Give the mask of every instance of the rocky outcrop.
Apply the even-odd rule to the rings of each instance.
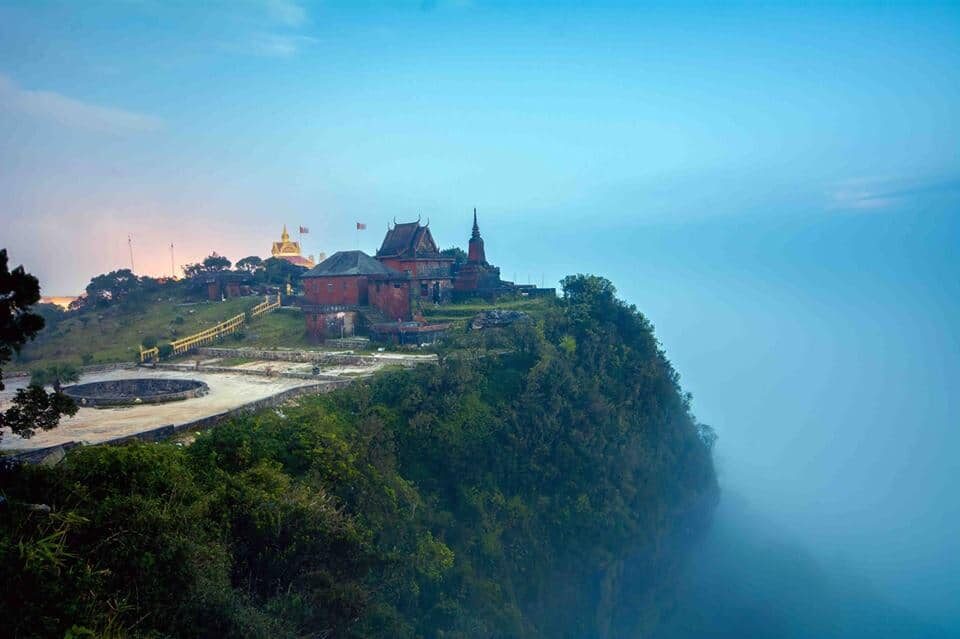
[[[471,330],[478,330],[501,327],[510,325],[520,321],[526,321],[530,320],[530,316],[525,312],[513,310],[508,310],[494,309],[492,310],[484,311],[475,316],[470,324]]]

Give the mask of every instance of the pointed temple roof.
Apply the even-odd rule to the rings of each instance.
[[[379,258],[390,258],[390,257],[411,259],[420,258],[441,258],[439,251],[430,231],[428,225],[421,225],[419,221],[408,223],[396,223],[393,228],[389,228],[381,246],[376,255]]]
[[[371,275],[387,275],[396,274],[396,272],[388,268],[363,252],[358,250],[337,252],[303,275],[303,278],[317,277]]]
[[[477,220],[477,210],[475,207],[473,210],[473,223],[471,239],[480,239],[480,233]]]

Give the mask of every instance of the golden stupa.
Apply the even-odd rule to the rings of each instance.
[[[301,255],[301,248],[299,242],[291,241],[286,227],[284,224],[281,236],[281,241],[272,243],[271,253],[272,257],[284,260],[296,265],[311,268],[315,265],[314,260],[309,257],[305,257]]]

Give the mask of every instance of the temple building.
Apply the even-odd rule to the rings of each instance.
[[[423,318],[423,309],[428,305],[444,304],[454,299],[484,298],[493,299],[504,293],[533,294],[538,288],[518,286],[500,279],[500,269],[487,262],[484,245],[474,208],[473,225],[466,262],[455,268],[455,259],[442,254],[432,236],[428,223],[423,225],[418,221],[390,225],[379,249],[374,258],[359,250],[337,252],[303,275],[304,299],[301,306],[305,314],[308,334],[317,339],[350,336],[365,330],[374,339],[404,343],[421,343],[435,340],[449,328],[450,324],[430,324]]]
[[[296,265],[311,268],[315,266],[314,260],[309,256],[305,257],[301,255],[301,248],[299,242],[291,241],[285,224],[282,231],[281,240],[278,242],[273,242],[271,250],[271,256],[275,258],[282,259]]]
[[[393,229],[389,227],[376,257],[384,266],[409,275],[414,303],[442,303],[450,300],[453,288],[452,269],[454,258],[442,256],[429,230],[429,222],[425,225],[421,225],[419,219],[415,222],[394,224]]]

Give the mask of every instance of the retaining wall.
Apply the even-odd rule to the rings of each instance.
[[[82,375],[119,370],[134,369],[137,365],[133,362],[120,362],[118,363],[113,363],[97,364],[77,367]],[[25,377],[30,377],[32,373],[28,370],[10,372],[4,371],[4,378],[7,379]]]
[[[436,363],[436,360],[428,360],[421,358],[388,358],[348,353],[335,353],[301,350],[269,350],[217,348],[204,347],[197,350],[199,355],[217,358],[240,358],[256,360],[277,361],[283,361],[299,363],[318,363],[322,365],[363,365],[368,366],[379,363],[388,363],[411,367],[421,363]],[[230,368],[226,370],[233,371],[237,369]],[[211,370],[211,366],[206,369]]]

